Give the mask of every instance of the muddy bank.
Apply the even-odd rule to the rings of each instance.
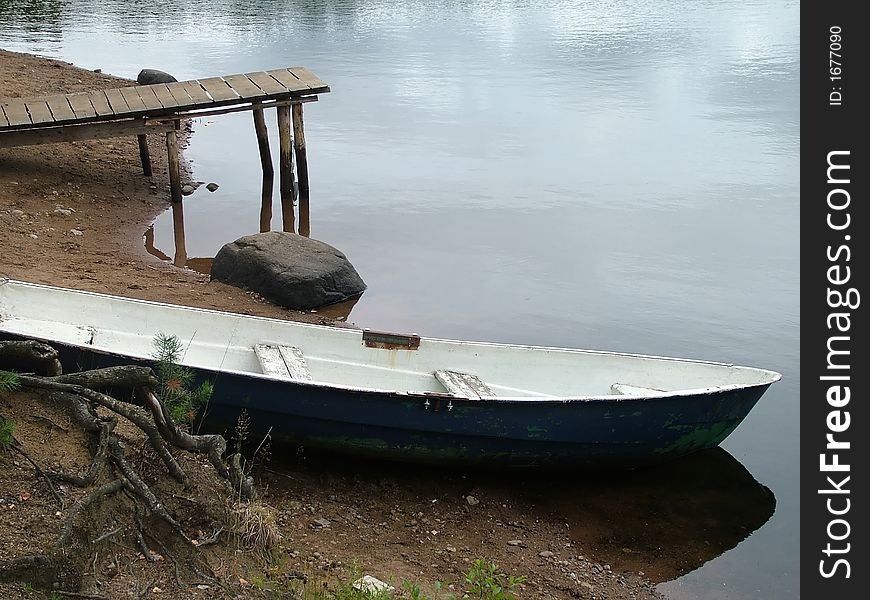
[[[528,576],[520,595],[525,598],[655,598],[650,582],[637,572],[648,562],[634,560],[623,565],[595,555],[576,540],[584,538],[576,523],[567,523],[563,508],[547,503],[530,491],[546,489],[546,479],[526,481],[512,474],[492,475],[312,458],[280,452],[258,472],[265,504],[271,506],[282,535],[281,575],[297,573],[325,581],[350,577],[356,569],[399,583],[405,579],[430,584],[439,579],[461,592],[465,573],[476,558],[492,560],[508,573]],[[207,276],[175,267],[146,253],[142,238],[153,218],[170,206],[163,140],[149,139],[155,175],[142,176],[135,139],[116,139],[0,150],[0,276],[152,300],[268,316],[322,322],[323,316],[280,309],[244,291],[209,281]],[[195,582],[179,580],[166,565],[139,560],[136,549],[119,540],[114,557],[95,549],[90,569],[84,573],[81,590],[92,595],[118,597],[277,597],[267,586],[254,583],[278,578],[255,559],[240,560],[232,544],[210,546],[207,560],[228,581],[227,589],[194,587]],[[56,537],[60,519],[43,483],[22,460],[0,453],[0,508],[11,517],[0,522],[0,539],[13,541],[2,549],[2,559],[29,553]],[[47,464],[73,460],[86,465],[85,441],[55,428],[71,429],[67,416],[46,397],[7,393],[0,396],[0,411],[18,424],[17,435],[36,459]],[[114,87],[133,83],[58,61],[0,51],[0,87],[6,96],[20,97]],[[174,501],[170,507],[194,519],[197,514],[218,515],[206,484],[199,491],[166,489]],[[94,513],[93,538],[109,531],[120,505],[112,503]],[[2,597],[31,597],[24,581],[0,588]]]

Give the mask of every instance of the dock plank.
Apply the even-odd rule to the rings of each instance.
[[[40,100],[26,101],[26,106],[32,123],[35,125],[40,124],[49,124],[54,123],[54,119],[46,102]]]
[[[254,98],[265,95],[263,91],[244,75],[229,75],[222,78],[239,94],[240,98]]]
[[[221,77],[213,77],[204,79],[198,80],[199,84],[207,91],[214,101],[219,102],[238,99],[238,95]]]
[[[120,89],[111,89],[104,92],[113,112],[118,115],[121,115],[130,111],[131,110],[121,92]]]
[[[272,95],[283,94],[287,92],[286,87],[281,84],[267,73],[262,71],[260,72],[247,73],[245,76],[261,89],[266,95]]]
[[[329,88],[327,84],[321,80],[309,70],[304,67],[291,67],[287,70],[292,73],[299,81],[306,84],[313,91],[324,91],[328,92]]]
[[[55,122],[75,121],[77,117],[70,106],[68,99],[65,95],[57,95],[46,98],[46,101],[53,115]]]
[[[172,95],[175,100],[178,107],[184,107],[198,104],[193,100],[192,100],[182,85],[178,82],[172,82],[165,85],[170,94]]]
[[[179,103],[174,96],[169,90],[165,84],[155,84],[147,86],[143,86],[151,89],[164,108],[175,108],[179,106]],[[140,96],[142,91],[140,88]]]
[[[127,119],[142,116],[175,118],[185,112],[200,109],[221,107],[226,112],[254,109],[259,102],[309,96],[330,91],[325,83],[303,66],[264,71],[145,86],[128,86],[120,88],[36,97],[30,99],[12,98],[0,100],[0,129],[26,129],[32,127],[48,127],[73,123],[103,122]]]
[[[95,118],[97,114],[88,97],[88,92],[83,92],[81,93],[76,93],[68,94],[67,98],[73,111],[78,119]]]
[[[10,100],[2,103],[3,109],[10,126],[16,126],[31,125],[31,120],[29,114],[23,101],[19,100]]]
[[[306,83],[301,81],[291,72],[287,69],[269,70],[267,73],[283,85],[284,85],[288,92],[295,92],[297,93],[310,91],[310,87]]]
[[[105,91],[101,90],[97,90],[88,93],[88,97],[98,116],[110,116],[115,114],[107,98]]]
[[[184,81],[186,82],[181,82],[169,84],[169,86],[174,86],[180,84],[191,100],[195,102],[197,106],[206,106],[214,102],[212,99],[197,81]]]
[[[142,86],[134,88],[134,89],[142,101],[146,109],[150,111],[161,111],[165,108],[155,93],[152,86]]]
[[[118,90],[129,108],[129,112],[142,112],[146,110],[146,106],[145,105],[136,91],[136,89],[132,87],[125,87]],[[117,110],[115,114],[119,114]]]

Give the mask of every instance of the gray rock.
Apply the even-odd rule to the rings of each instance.
[[[210,192],[215,192],[219,187],[218,183],[211,182],[206,185],[206,189]]]
[[[343,253],[326,243],[288,232],[269,232],[246,236],[223,246],[214,259],[211,271],[212,279],[255,292],[277,304],[291,309],[309,309],[339,302],[356,297],[366,289],[366,285]]]
[[[137,82],[141,85],[148,85],[152,84],[176,82],[177,80],[174,76],[162,71],[154,69],[142,69],[137,77]]]
[[[182,187],[181,191],[183,195],[189,195],[194,193],[195,189],[192,185],[188,184]]]
[[[469,505],[473,506],[479,504],[479,501],[475,496],[469,495],[467,496],[466,497],[466,501]]]

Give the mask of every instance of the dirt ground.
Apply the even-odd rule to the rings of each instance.
[[[172,546],[155,563],[144,559],[128,531],[131,504],[122,494],[93,506],[78,518],[76,555],[66,567],[54,565],[40,581],[13,580],[0,584],[0,598],[76,597],[105,598],[215,597],[228,598],[294,597],[288,590],[307,585],[333,584],[362,572],[393,582],[418,581],[428,590],[439,579],[460,596],[465,589],[464,574],[477,557],[496,562],[506,573],[527,576],[520,598],[659,599],[635,561],[621,564],[590,554],[560,515],[528,497],[529,485],[510,476],[341,461],[292,455],[276,457],[256,472],[262,501],[281,536],[279,558],[269,567],[231,536],[195,551],[225,583],[219,587],[176,567],[194,550]],[[135,139],[122,139],[0,149],[0,276],[152,300],[275,317],[323,322],[326,317],[278,308],[249,293],[208,280],[208,276],[175,267],[145,252],[142,239],[151,221],[170,205],[164,153],[160,139],[150,140],[154,177],[142,176]],[[28,462],[19,453],[0,452],[0,561],[41,551],[54,543],[69,509],[84,492],[72,486],[62,486],[63,509]],[[53,468],[84,470],[90,462],[90,443],[61,405],[44,394],[0,392],[0,413],[16,423],[16,438],[37,463]],[[206,462],[183,455],[181,465],[194,474],[195,488],[184,489],[163,476],[132,433],[128,444],[168,508],[195,541],[230,523],[219,482]],[[126,85],[132,82],[74,67],[67,63],[0,50],[0,87],[7,96],[21,97]]]

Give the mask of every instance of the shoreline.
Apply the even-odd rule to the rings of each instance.
[[[144,234],[159,214],[171,208],[164,142],[155,135],[148,138],[154,176],[143,176],[135,137],[73,142],[0,149],[0,224],[5,234],[0,238],[1,276],[31,282],[93,291],[147,300],[321,324],[336,324],[324,315],[281,308],[238,288],[211,281],[208,276],[163,261],[145,251]],[[0,87],[5,97],[29,97],[125,86],[136,82],[80,68],[59,60],[0,50]],[[192,179],[189,171],[181,176],[184,181]],[[182,168],[188,165],[182,156]]]

